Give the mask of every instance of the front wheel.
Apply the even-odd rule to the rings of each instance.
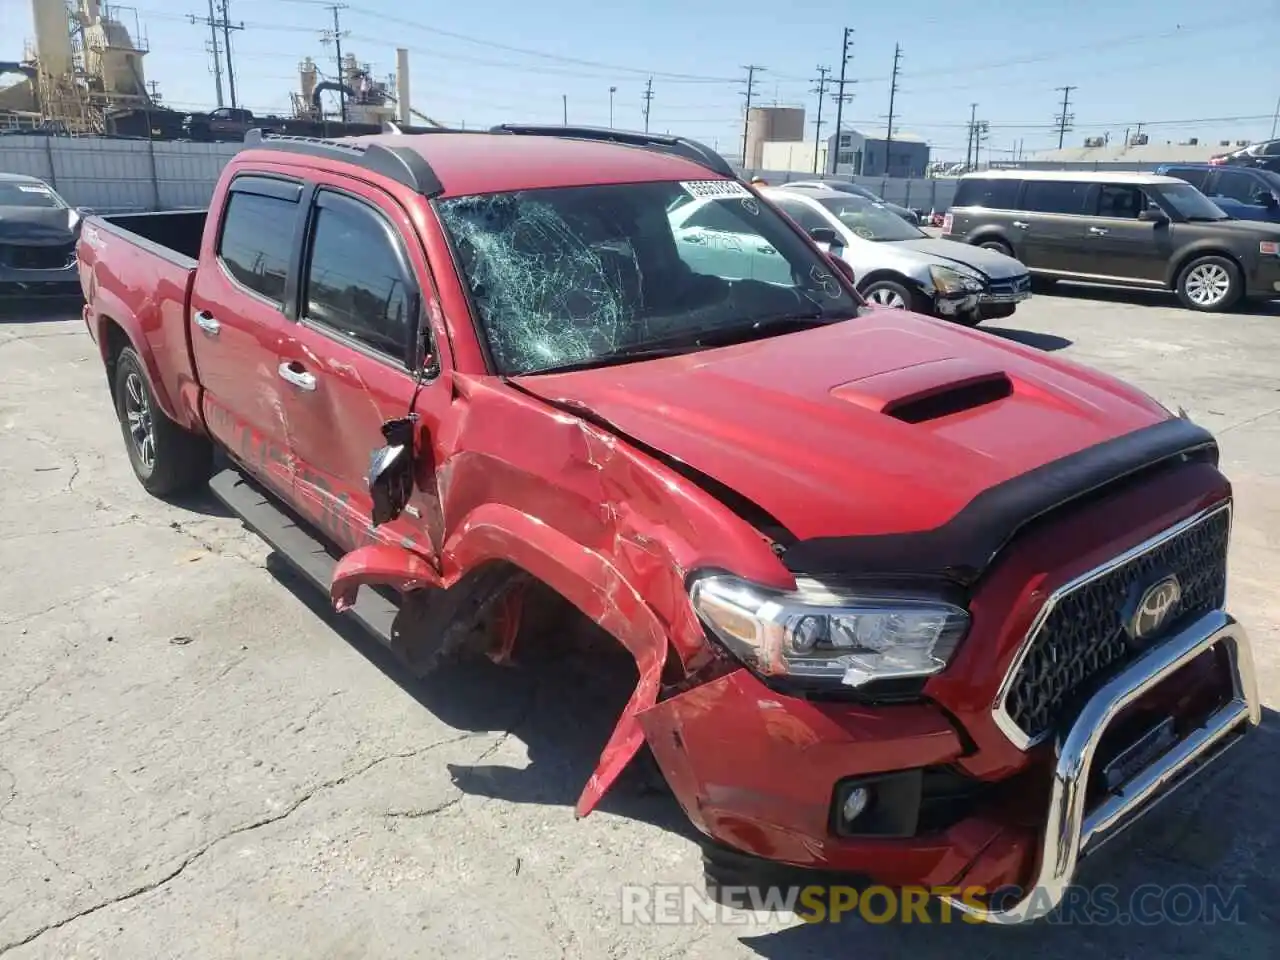
[[[893,309],[912,310],[916,309],[918,297],[904,285],[898,282],[889,280],[878,280],[868,285],[862,292],[864,298],[873,305]]]
[[[984,240],[977,245],[981,248],[994,251],[1010,257],[1013,257],[1013,251],[1010,245],[1000,240]]]
[[[116,410],[133,470],[140,483],[152,496],[165,497],[185,491],[208,479],[212,463],[212,445],[207,438],[188,432],[169,419],[156,403],[142,361],[132,347],[126,347],[117,358],[115,376],[115,396]]]
[[[1239,268],[1232,260],[1219,256],[1204,256],[1196,259],[1187,264],[1180,273],[1176,282],[1175,290],[1182,304],[1189,309],[1204,312],[1218,312],[1230,309],[1242,297],[1243,283]]]

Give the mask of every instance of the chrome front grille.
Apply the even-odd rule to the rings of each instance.
[[[996,719],[1009,738],[1023,748],[1041,740],[1057,725],[1072,702],[1138,656],[1145,647],[1130,641],[1125,622],[1143,589],[1172,574],[1181,585],[1181,597],[1160,632],[1165,636],[1181,622],[1224,606],[1231,513],[1228,502],[1174,526],[1145,543],[1060,589],[1048,600],[1035,621],[997,699]],[[1156,635],[1147,646],[1160,644],[1162,635]]]

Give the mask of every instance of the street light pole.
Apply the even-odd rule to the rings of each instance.
[[[614,96],[617,91],[617,86],[609,86],[609,124],[610,128],[614,128]]]
[[[563,110],[563,124],[568,127],[567,118],[567,94],[562,94]]]

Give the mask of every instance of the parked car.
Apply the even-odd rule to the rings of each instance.
[[[1233,152],[1210,158],[1209,164],[1260,168],[1280,174],[1280,139],[1273,139],[1252,144]]]
[[[101,353],[129,459],[141,486],[160,497],[205,484],[217,449],[231,462],[207,482],[225,503],[417,670],[441,669],[444,655],[538,656],[556,610],[635,657],[637,684],[576,806],[586,816],[646,742],[680,804],[701,833],[709,889],[719,897],[771,865],[859,874],[890,886],[949,886],[955,908],[998,922],[1034,919],[1056,907],[1085,858],[1261,721],[1247,634],[1224,608],[1232,494],[1212,434],[1123,382],[1015,343],[908,312],[864,311],[847,272],[706,147],[678,138],[609,130],[507,126],[490,131],[322,140],[251,138],[223,169],[209,212],[90,218],[79,241],[86,324]],[[674,240],[668,210],[719,197],[787,267],[785,275],[746,279]],[[1009,885],[1025,893],[985,901],[980,893]]]
[[[1157,174],[1176,177],[1191,184],[1207,196],[1226,213],[1234,218],[1276,222],[1280,222],[1280,175],[1260,168],[1203,164],[1165,164],[1154,170]]]
[[[869,189],[850,181],[834,179],[808,181],[794,181],[778,185],[783,188],[810,191],[833,190],[862,197],[871,201],[882,205],[909,223],[917,226],[921,225],[920,213],[912,209],[886,201]]]
[[[0,173],[0,295],[63,295],[79,293],[79,278],[76,268],[75,243],[82,220],[81,212],[69,204],[47,183],[33,176]]]
[[[944,227],[944,235],[1016,256],[1038,277],[1051,281],[1061,279],[1173,290],[1187,308],[1200,311],[1225,311],[1247,298],[1273,298],[1280,294],[1280,225],[1234,219],[1194,187],[1179,178],[1142,173],[1075,171],[992,171],[962,177]]]
[[[880,205],[859,196],[833,191],[793,191],[772,187],[761,192],[815,238],[826,241],[830,254],[843,260],[853,269],[859,292],[872,303],[891,308],[910,310],[974,325],[985,319],[1009,317],[1018,304],[1031,296],[1031,278],[1024,264],[999,252],[932,237],[892,215]],[[707,210],[683,220],[684,228],[692,221],[718,224],[722,229],[733,225],[720,211]],[[683,229],[677,232],[678,239],[686,235]]]

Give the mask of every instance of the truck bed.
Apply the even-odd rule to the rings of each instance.
[[[95,218],[114,232],[124,233],[130,241],[183,266],[193,266],[198,257],[208,210],[182,210],[169,212],[106,215]]]

